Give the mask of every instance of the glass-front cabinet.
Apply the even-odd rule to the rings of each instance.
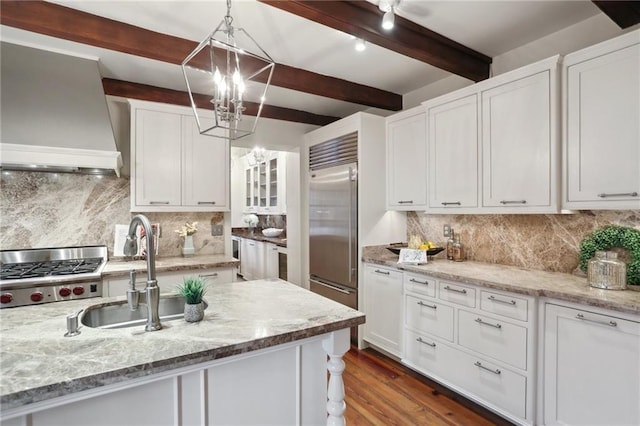
[[[286,152],[267,152],[264,157],[264,161],[257,164],[252,165],[247,162],[245,173],[245,183],[244,187],[246,192],[245,196],[244,213],[250,213],[275,214],[286,214],[286,209],[285,196],[286,190],[285,183],[286,175],[285,170]]]

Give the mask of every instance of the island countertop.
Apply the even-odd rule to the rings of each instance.
[[[231,267],[239,267],[240,261],[230,256],[220,254],[216,255],[199,255],[191,257],[160,257],[156,258],[156,272],[165,272],[186,270]],[[107,278],[122,277],[127,276],[130,270],[134,269],[138,271],[146,271],[147,265],[146,260],[127,260],[127,258],[120,258],[113,260],[109,260],[102,272],[102,277]]]
[[[98,304],[105,304],[121,301],[122,297],[78,300],[4,309],[0,310],[0,403],[3,411],[8,409],[102,386],[295,341],[362,324],[365,320],[364,314],[282,280],[259,280],[215,285],[210,288],[205,298],[209,304],[202,322],[188,323],[181,319],[163,322],[163,330],[145,333],[143,326],[119,329],[97,329],[81,326],[79,336],[64,337],[66,330],[66,316],[70,313]]]
[[[398,264],[398,255],[392,253],[383,246],[368,246],[363,250],[363,261],[367,263],[376,264],[427,275],[439,279],[450,280],[494,289],[523,294],[536,297],[545,297],[618,311],[633,314],[640,314],[640,291],[628,289],[623,291],[598,289],[589,286],[586,277],[563,273],[521,269],[517,267],[468,261],[460,262],[454,262],[439,258],[429,261],[423,265]]]

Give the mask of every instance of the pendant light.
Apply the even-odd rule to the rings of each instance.
[[[231,12],[231,0],[226,0],[227,11],[219,25],[182,61],[182,68],[192,108],[200,133],[206,135],[234,140],[254,133],[261,113],[275,65],[273,60],[244,29],[234,27]],[[201,110],[212,110],[213,114],[204,114]],[[205,96],[198,93],[209,94]]]
[[[399,4],[399,0],[380,0],[378,7],[384,13],[381,26],[385,30],[390,30],[394,27],[394,23],[395,19],[394,10]]]

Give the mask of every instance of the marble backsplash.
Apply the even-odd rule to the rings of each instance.
[[[0,249],[13,249],[105,244],[109,250],[109,257],[113,258],[114,230],[115,224],[128,224],[134,214],[130,213],[130,182],[128,178],[123,178],[57,173],[42,173],[3,171],[0,180]],[[152,223],[160,223],[161,231],[158,250],[159,256],[181,256],[182,240],[175,231],[186,222],[198,222],[198,231],[194,236],[195,254],[224,254],[224,236],[211,237],[211,226],[225,223],[223,213],[144,213]]]
[[[551,215],[430,215],[419,212],[407,212],[407,238],[412,235],[418,235],[425,240],[430,240],[440,245],[446,245],[446,240],[443,236],[443,226],[449,223],[460,236],[465,249],[466,259],[481,262],[515,266],[530,269],[570,273],[574,272],[578,266],[578,253],[581,240],[595,230],[607,225],[616,225],[630,227],[640,230],[640,211],[634,210],[624,211],[584,211],[573,214]],[[442,253],[439,257],[446,255]]]

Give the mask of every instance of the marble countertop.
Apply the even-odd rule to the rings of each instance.
[[[282,247],[287,247],[287,239],[278,237],[279,238],[272,238],[266,237],[260,232],[262,231],[257,229],[252,233],[244,228],[232,228],[232,236],[250,239],[260,241],[272,243]]]
[[[239,267],[240,261],[232,257],[224,255],[199,255],[190,257],[176,257],[156,258],[156,272],[162,272],[186,270],[197,269],[205,269],[221,267]],[[127,276],[130,270],[145,271],[147,266],[146,260],[134,260],[130,261],[124,258],[113,260],[108,261],[102,272],[102,277],[106,278],[123,276]]]
[[[640,291],[627,289],[622,291],[597,289],[589,286],[585,277],[570,274],[532,270],[525,270],[516,267],[467,261],[463,262],[452,262],[445,259],[436,258],[423,265],[416,265],[398,264],[398,255],[393,254],[383,246],[364,247],[363,254],[363,262],[393,267],[399,269],[428,275],[435,278],[449,280],[538,297],[546,297],[633,314],[640,314]]]
[[[79,336],[63,337],[66,331],[66,315],[95,304],[101,305],[122,301],[123,297],[71,301],[5,309],[0,310],[0,409],[4,410],[102,386],[294,341],[361,324],[366,320],[364,314],[282,280],[259,280],[215,285],[205,296],[209,306],[205,311],[205,319],[198,323],[188,323],[181,319],[163,322],[163,330],[145,333],[143,326],[120,329],[94,329],[82,325]]]

